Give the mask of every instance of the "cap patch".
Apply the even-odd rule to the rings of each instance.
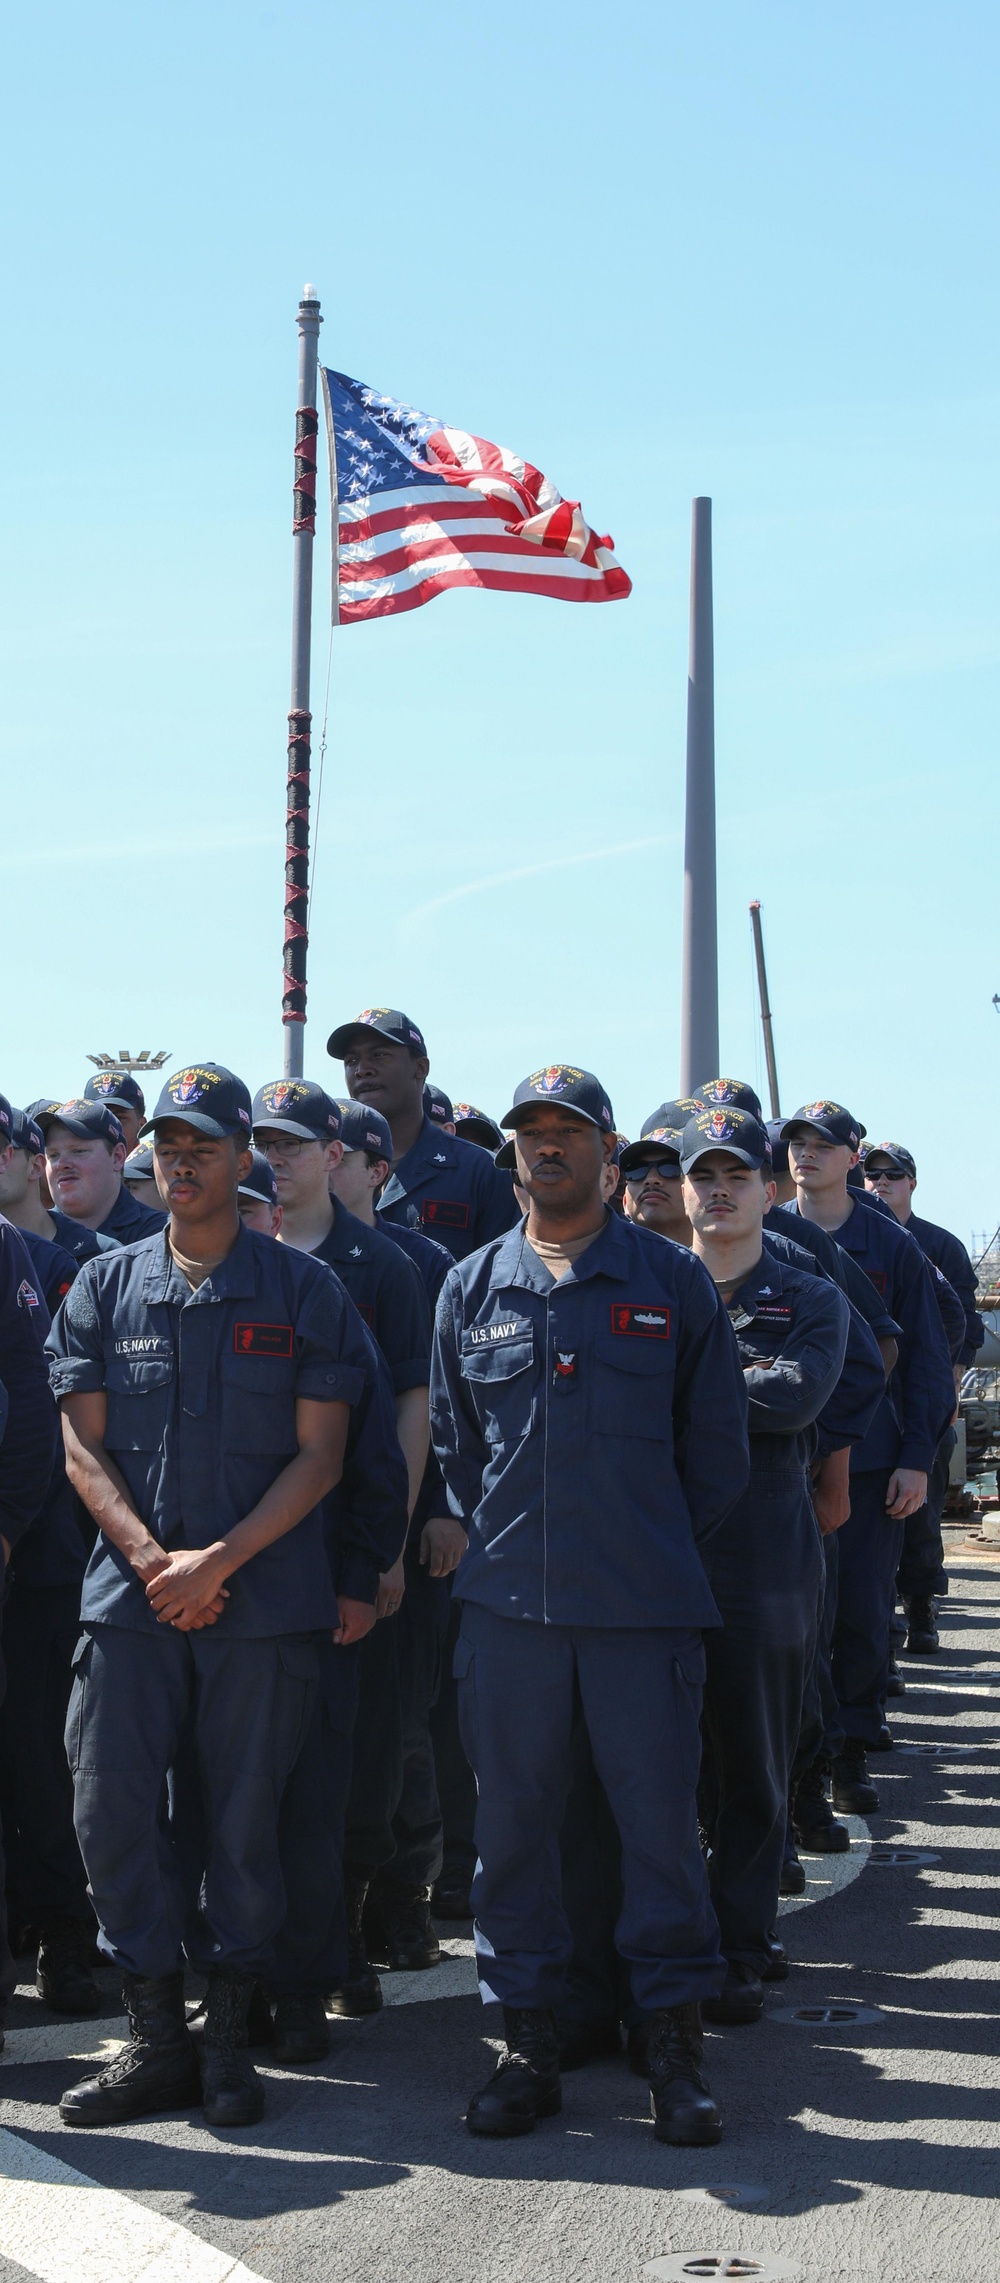
[[[557,1095],[565,1091],[567,1087],[583,1077],[583,1071],[572,1066],[548,1066],[531,1075],[526,1083],[534,1090],[551,1095]]]
[[[189,1106],[201,1100],[208,1084],[209,1089],[215,1082],[215,1074],[200,1067],[193,1067],[179,1073],[169,1086],[169,1098],[181,1105]]]
[[[705,1085],[701,1090],[704,1101],[722,1104],[730,1102],[734,1090],[742,1087],[742,1082],[719,1078]]]
[[[611,1329],[614,1334],[668,1340],[670,1336],[670,1308],[659,1304],[645,1306],[638,1304],[611,1304]]]
[[[834,1102],[826,1100],[821,1100],[803,1106],[801,1114],[802,1118],[828,1118],[840,1113],[842,1106]]]
[[[113,1072],[103,1071],[96,1075],[92,1082],[93,1094],[107,1097],[117,1092],[120,1082],[120,1074]]]
[[[294,1081],[281,1080],[266,1087],[261,1096],[264,1108],[278,1115],[291,1103],[301,1098],[306,1089]]]
[[[373,1007],[362,1010],[355,1019],[358,1026],[367,1026],[384,1018],[393,1011],[387,1007]]]
[[[700,1113],[694,1121],[699,1131],[721,1142],[734,1139],[741,1130],[725,1113],[721,1108]]]

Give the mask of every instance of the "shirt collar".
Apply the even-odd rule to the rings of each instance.
[[[370,1241],[373,1233],[366,1223],[352,1213],[335,1197],[331,1195],[334,1217],[332,1226],[320,1250],[325,1257],[341,1260],[348,1259],[371,1259],[373,1248]]]
[[[169,1250],[169,1220],[164,1229],[149,1239],[149,1262],[143,1282],[143,1293],[147,1301],[178,1301],[182,1304],[205,1296],[212,1299],[252,1298],[257,1288],[257,1258],[251,1233],[244,1223],[240,1223],[238,1237],[232,1251],[196,1291],[192,1292]]]
[[[425,1114],[422,1127],[415,1141],[396,1165],[382,1193],[380,1203],[384,1204],[404,1195],[415,1186],[427,1171],[438,1173],[447,1168],[453,1168],[460,1163],[460,1154],[454,1137],[442,1131]]]
[[[608,1210],[604,1228],[558,1282],[560,1287],[570,1283],[581,1283],[600,1274],[625,1282],[635,1270],[635,1244],[630,1239],[630,1225]],[[490,1287],[523,1286],[546,1294],[552,1285],[551,1272],[529,1244],[525,1233],[526,1223],[522,1221],[504,1237],[495,1256],[490,1277]]]

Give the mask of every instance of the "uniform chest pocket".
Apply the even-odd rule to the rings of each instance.
[[[221,1356],[220,1372],[222,1391],[222,1438],[224,1447],[231,1452],[279,1454],[293,1457],[298,1449],[295,1413],[295,1364],[292,1358],[235,1352]]]
[[[674,1352],[671,1340],[620,1336],[601,1336],[594,1341],[590,1377],[590,1422],[597,1432],[663,1440],[673,1439],[672,1410],[674,1374]]]
[[[115,1356],[107,1359],[105,1370],[107,1419],[104,1437],[105,1446],[109,1451],[152,1450],[160,1448],[166,1429],[173,1382],[173,1356]]]
[[[492,1444],[518,1441],[529,1433],[532,1413],[534,1347],[531,1337],[501,1342],[489,1347],[471,1347],[462,1351],[461,1372],[468,1383],[487,1440]]]

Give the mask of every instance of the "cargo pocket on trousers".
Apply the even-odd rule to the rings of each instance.
[[[69,1767],[74,1778],[79,1774],[81,1760],[81,1746],[87,1678],[93,1644],[90,1634],[83,1634],[78,1642],[71,1661],[73,1680],[67,1711],[64,1741]]]
[[[703,1644],[698,1643],[674,1657],[673,1668],[676,1697],[679,1747],[679,1764],[685,1781],[693,1787],[698,1783],[702,1756],[701,1717],[706,1668],[706,1657]]]

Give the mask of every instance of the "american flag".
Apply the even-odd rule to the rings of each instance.
[[[564,500],[547,478],[513,452],[461,431],[333,370],[323,369],[332,491],[334,621],[344,624],[413,609],[452,587],[469,586],[551,596],[574,603],[627,598],[632,583],[613,555],[611,538],[598,536],[585,521],[578,503]]]

